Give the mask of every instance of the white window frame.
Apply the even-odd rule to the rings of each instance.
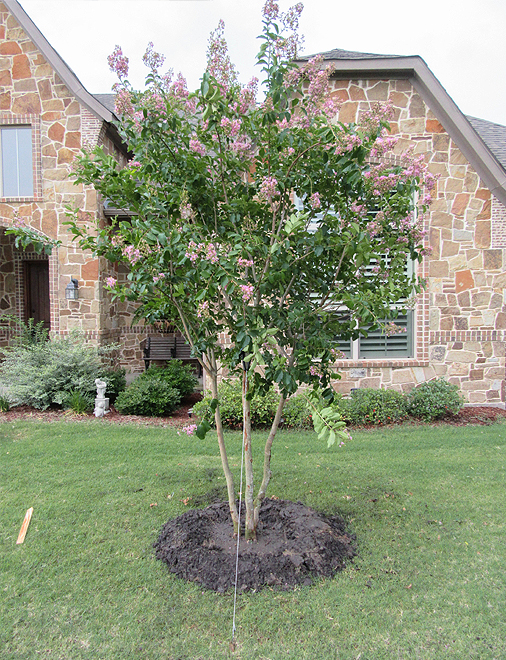
[[[0,124],[0,197],[5,199],[16,198],[22,199],[35,197],[34,162],[33,137],[33,126],[30,124]],[[7,160],[8,156],[5,156],[5,150],[4,146],[8,132],[14,133],[15,137],[15,148],[14,146],[15,159]],[[5,177],[7,169],[15,171],[16,189],[5,189]],[[29,151],[27,147],[28,142],[25,137],[24,141],[19,138],[23,135],[29,134]]]

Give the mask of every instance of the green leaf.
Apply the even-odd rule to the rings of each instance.
[[[201,424],[199,424],[195,432],[198,438],[203,440],[208,432],[210,431],[212,427],[211,426],[208,421],[204,420]]]

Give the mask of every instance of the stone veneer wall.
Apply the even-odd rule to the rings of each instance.
[[[391,126],[392,132],[400,138],[395,151],[399,154],[413,146],[415,154],[423,154],[431,172],[439,176],[436,195],[429,212],[423,220],[433,252],[418,268],[418,273],[428,281],[427,291],[419,297],[415,313],[415,357],[402,360],[340,361],[337,365],[343,378],[334,385],[344,394],[357,387],[389,387],[406,392],[425,380],[441,376],[458,385],[470,403],[504,403],[505,354],[504,347],[506,323],[505,288],[506,210],[491,194],[457,146],[408,80],[341,80],[335,79],[333,95],[342,102],[339,119],[345,122],[356,121],[372,102],[392,100],[395,113]]]
[[[51,331],[65,333],[74,328],[80,328],[93,340],[100,341],[105,322],[107,297],[102,290],[100,274],[106,265],[73,245],[65,225],[67,204],[80,209],[80,219],[84,224],[93,221],[99,212],[99,202],[94,188],[75,184],[70,180],[72,162],[82,147],[103,143],[109,152],[118,151],[106,135],[106,127],[103,120],[79,103],[5,7],[0,0],[0,125],[31,125],[32,131],[34,174],[34,196],[30,198],[0,198],[0,228],[11,225],[16,213],[38,232],[62,240],[62,246],[50,256],[50,289]],[[17,296],[21,295],[16,304],[16,313],[22,317],[22,270],[11,261],[13,240],[0,232],[0,267],[5,273],[0,279],[0,316],[13,308],[11,274],[16,275]],[[65,289],[71,276],[79,281],[79,301],[65,300]],[[32,257],[25,251],[17,259],[18,263]]]

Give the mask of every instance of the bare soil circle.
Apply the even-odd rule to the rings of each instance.
[[[355,545],[355,537],[346,530],[344,520],[337,516],[327,516],[297,502],[275,499],[265,499],[261,507],[256,541],[247,543],[241,535],[239,546],[238,575],[238,589],[242,591],[257,590],[266,586],[274,586],[283,589],[290,589],[298,585],[310,585],[317,577],[329,577],[345,567],[357,553]],[[219,502],[202,509],[190,510],[165,524],[154,547],[156,557],[166,563],[168,570],[184,580],[195,582],[208,589],[222,593],[235,586],[237,540],[233,534],[228,502]]]

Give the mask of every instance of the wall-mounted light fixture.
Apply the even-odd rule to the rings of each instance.
[[[79,298],[78,287],[78,283],[77,279],[71,278],[71,280],[65,289],[65,298],[69,300],[76,300]]]

